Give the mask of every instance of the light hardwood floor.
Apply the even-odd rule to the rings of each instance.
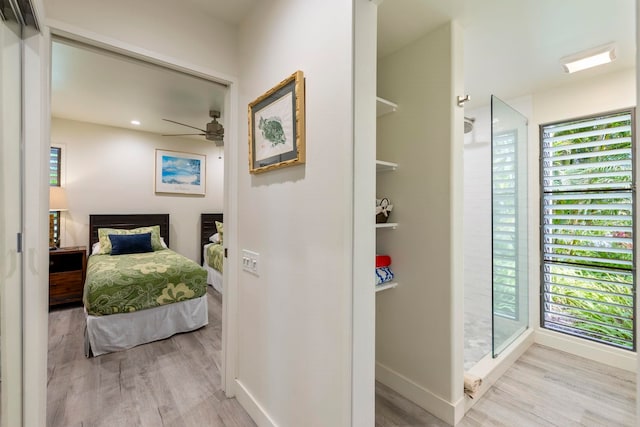
[[[575,356],[534,344],[494,385],[472,408],[458,426],[463,427],[489,426],[494,427],[522,427],[553,426],[564,427],[577,426],[610,427],[636,426],[635,409],[635,374],[616,368],[610,367]],[[412,403],[404,399],[382,384],[376,384],[376,427],[443,427],[447,425]]]
[[[49,341],[47,426],[52,427],[136,426],[145,427],[167,426],[186,427],[247,427],[256,426],[235,399],[227,399],[220,388],[221,295],[208,288],[209,325],[195,332],[184,334],[129,350],[86,359],[83,352],[83,315],[81,307],[50,312]],[[605,366],[535,344],[523,355],[468,413],[459,425],[463,427],[594,426],[602,427],[635,426],[635,374]],[[376,427],[446,427],[445,423],[380,384],[376,384]]]
[[[83,352],[83,333],[84,323],[82,307],[52,311],[49,317],[48,384],[47,427],[96,427],[100,426],[153,427],[167,426],[193,427],[247,427],[256,425],[235,399],[227,399],[221,389],[221,295],[209,286],[208,293],[209,325],[191,333],[180,334],[168,339],[140,346],[129,350],[86,359]]]

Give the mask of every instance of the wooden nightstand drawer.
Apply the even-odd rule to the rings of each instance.
[[[52,273],[49,278],[50,296],[50,305],[53,304],[77,301],[82,299],[83,289],[83,273],[81,269],[80,271],[60,273]]]

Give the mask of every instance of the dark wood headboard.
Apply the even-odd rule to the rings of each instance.
[[[89,251],[94,243],[98,242],[98,228],[131,229],[146,226],[150,226],[159,225],[161,237],[163,237],[166,244],[170,247],[169,236],[169,214],[99,214],[95,215],[90,215],[90,238]]]
[[[200,235],[201,237],[199,249],[201,259],[200,264],[202,265],[204,261],[203,250],[204,245],[210,243],[209,239],[211,235],[215,234],[217,231],[215,224],[216,221],[223,222],[223,213],[201,213],[201,223],[200,227],[201,231]]]

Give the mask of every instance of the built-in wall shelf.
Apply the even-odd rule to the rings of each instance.
[[[378,97],[376,98],[377,112],[377,116],[379,117],[383,115],[391,113],[396,111],[398,107],[398,105],[392,102],[382,98]]]
[[[395,229],[398,227],[398,223],[376,223],[376,228],[390,228]]]
[[[398,164],[396,163],[379,160],[376,160],[376,172],[394,171],[398,168]]]
[[[378,97],[376,98],[377,112],[377,116],[379,117],[383,115],[392,113],[397,111],[399,105],[382,98]],[[376,160],[376,171],[377,173],[397,170],[399,164],[381,160]],[[398,286],[398,282],[392,281],[375,286],[375,292],[377,293],[385,290],[394,288]],[[398,223],[386,222],[388,223],[375,223],[376,229],[395,229],[398,227]],[[385,179],[381,177],[378,179]]]
[[[398,283],[396,282],[388,282],[380,285],[376,285],[375,288],[376,293],[379,292],[389,289],[390,289],[394,288],[398,286]]]

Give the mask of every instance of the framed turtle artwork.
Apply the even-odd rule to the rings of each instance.
[[[305,116],[304,77],[302,71],[297,71],[248,105],[249,135],[249,173],[260,173],[283,167],[301,164],[305,163]]]

